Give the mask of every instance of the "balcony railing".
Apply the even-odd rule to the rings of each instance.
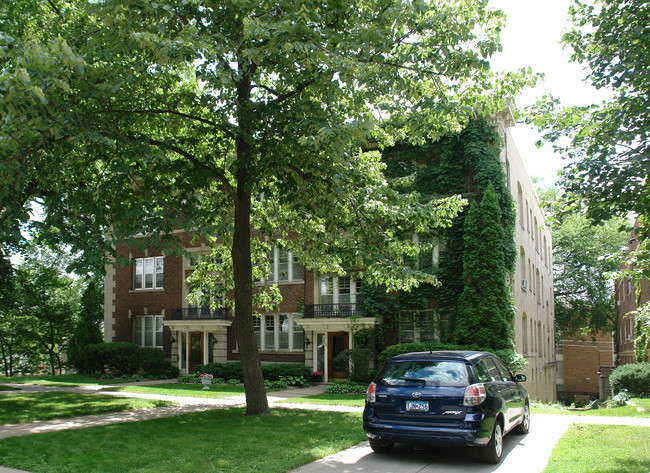
[[[351,303],[347,304],[321,304],[305,305],[305,309],[304,318],[345,318],[357,316],[364,316],[364,308],[362,303]]]
[[[199,307],[200,308],[176,308],[172,309],[172,320],[203,320],[228,319],[228,309],[222,308],[215,309]]]

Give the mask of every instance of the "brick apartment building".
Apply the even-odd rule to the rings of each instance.
[[[230,315],[227,309],[214,310],[207,306],[192,305],[187,299],[189,291],[187,280],[200,256],[208,251],[205,244],[192,243],[192,236],[181,234],[188,256],[163,255],[160,251],[141,251],[122,245],[117,248],[118,257],[128,258],[132,265],[107,266],[105,289],[105,341],[132,341],[141,345],[161,348],[168,359],[184,373],[192,372],[199,363],[238,361],[239,357]],[[257,284],[277,284],[283,299],[278,311],[266,312],[255,320],[255,331],[262,362],[286,362],[303,363],[317,372],[323,372],[325,380],[347,377],[347,366],[338,366],[334,360],[341,351],[354,348],[354,334],[360,330],[375,327],[376,318],[365,310],[360,290],[361,281],[353,278],[319,275],[307,270],[289,252],[275,247],[269,258],[271,273]],[[490,121],[505,143],[500,158],[507,176],[508,186],[517,205],[518,223],[515,238],[518,249],[517,271],[510,278],[517,311],[515,322],[516,347],[527,359],[527,386],[533,398],[549,401],[555,400],[555,366],[552,263],[552,240],[534,190],[508,130],[514,123],[512,107]],[[387,343],[428,340],[437,336],[432,329],[440,315],[433,309],[420,313],[420,324],[404,323],[388,335]],[[433,251],[434,260],[444,253],[445,242],[439,242]]]
[[[619,349],[618,360],[619,364],[625,364],[636,363],[634,343],[635,335],[635,311],[641,306],[650,301],[650,289],[647,280],[642,280],[638,288],[633,283],[629,278],[623,278],[616,281],[615,296],[616,302],[618,323]],[[628,254],[636,252],[639,246],[639,242],[636,236],[635,229],[630,234],[626,251]],[[638,228],[638,220],[634,224],[634,229]],[[622,264],[618,269],[625,269]]]

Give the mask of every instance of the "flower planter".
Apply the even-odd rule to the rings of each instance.
[[[203,374],[205,375],[201,375],[201,381],[203,385],[203,389],[205,390],[205,389],[209,390],[212,382],[213,376],[209,374]]]

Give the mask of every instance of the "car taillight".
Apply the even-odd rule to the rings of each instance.
[[[486,392],[484,384],[474,384],[466,387],[464,395],[463,406],[475,406],[480,404],[485,401],[486,397]]]
[[[366,393],[366,402],[371,403],[375,403],[376,401],[376,385],[373,381],[369,386]]]

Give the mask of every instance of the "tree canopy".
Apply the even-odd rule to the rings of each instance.
[[[644,0],[597,0],[593,3],[575,1],[569,12],[574,25],[563,37],[564,44],[573,49],[572,60],[585,66],[587,73],[586,81],[598,89],[607,89],[613,94],[611,99],[599,105],[562,107],[559,101],[550,97],[540,101],[532,112],[532,120],[543,130],[545,138],[556,144],[556,149],[571,161],[563,172],[562,182],[574,210],[584,206],[590,220],[596,223],[604,221],[615,215],[624,216],[629,212],[647,216],[650,209],[648,178],[650,171],[650,73],[650,4]]]
[[[174,250],[174,230],[182,229],[213,237],[213,244],[225,248],[220,262],[234,292],[235,330],[243,363],[248,413],[268,412],[252,325],[253,265],[263,261],[264,246],[251,235],[261,235],[290,247],[307,266],[320,271],[339,272],[362,267],[366,278],[393,288],[410,288],[424,277],[398,262],[407,249],[395,238],[397,229],[420,230],[448,224],[462,205],[457,196],[421,201],[417,195],[396,193],[383,175],[379,149],[397,139],[437,138],[449,130],[459,130],[471,117],[491,115],[533,79],[524,72],[495,75],[489,68],[489,57],[500,48],[498,35],[504,19],[501,12],[489,9],[486,1],[370,0],[315,2],[311,0],[175,0],[156,2],[145,0],[21,0],[0,5],[0,159],[0,227],[8,244],[20,240],[20,226],[30,219],[26,207],[35,200],[44,208],[43,237],[69,244],[100,264],[118,241]]]
[[[613,218],[594,226],[583,213],[566,213],[557,187],[549,189],[538,189],[538,194],[549,220],[553,233],[553,261],[556,331],[557,337],[589,337],[601,332],[609,332],[614,330],[617,322],[614,301],[613,275],[619,263],[616,256],[627,241],[628,232],[622,229],[625,225],[625,220]]]

